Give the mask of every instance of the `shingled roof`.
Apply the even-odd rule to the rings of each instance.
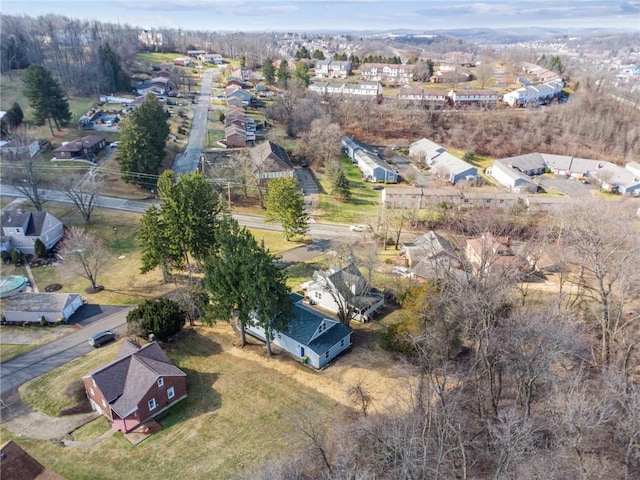
[[[115,361],[87,375],[92,379],[111,405],[112,410],[121,417],[127,416],[135,408],[152,386],[160,377],[181,376],[187,375],[172,363],[157,343],[153,342],[141,347],[127,340],[122,346]]]

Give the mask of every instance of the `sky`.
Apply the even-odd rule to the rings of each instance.
[[[594,28],[621,29],[640,32],[640,0],[489,0],[479,1],[457,0],[166,0],[0,0],[0,13],[36,16],[54,13],[69,17],[130,25],[149,29],[162,27],[179,28],[188,30],[231,31],[372,31],[385,31],[402,29],[424,31],[485,27],[500,28],[546,27],[568,29]]]

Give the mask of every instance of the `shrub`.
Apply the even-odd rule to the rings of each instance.
[[[22,254],[18,251],[14,249],[11,253],[11,260],[14,265],[20,265],[22,262],[23,258]]]
[[[41,327],[45,327],[49,324],[48,323],[44,315],[40,317],[40,325]]]
[[[41,238],[37,238],[34,243],[34,246],[35,254],[38,258],[42,258],[46,257],[47,251],[45,244],[39,239]]]

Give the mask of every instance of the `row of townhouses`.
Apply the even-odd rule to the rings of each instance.
[[[535,177],[546,172],[567,177],[586,181],[590,178],[596,181],[603,190],[614,192],[627,196],[640,196],[640,162],[629,162],[624,167],[605,161],[586,159],[572,156],[541,153],[530,153],[496,160],[491,168],[487,169],[486,173],[496,179],[500,184],[517,193],[536,193],[539,188]]]
[[[324,95],[339,95],[356,96],[372,98],[378,101],[382,100],[383,88],[379,82],[365,82],[358,84],[354,84],[335,82],[312,82],[308,88],[310,91]]]
[[[361,172],[364,179],[369,182],[376,183],[398,183],[398,174],[395,169],[379,157],[377,153],[371,147],[352,138],[346,136],[342,138],[341,145],[342,151],[348,156],[352,163],[356,165]]]

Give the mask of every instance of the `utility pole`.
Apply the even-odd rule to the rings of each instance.
[[[231,197],[230,186],[230,182],[227,182],[227,192],[228,202],[228,206],[231,207]]]

